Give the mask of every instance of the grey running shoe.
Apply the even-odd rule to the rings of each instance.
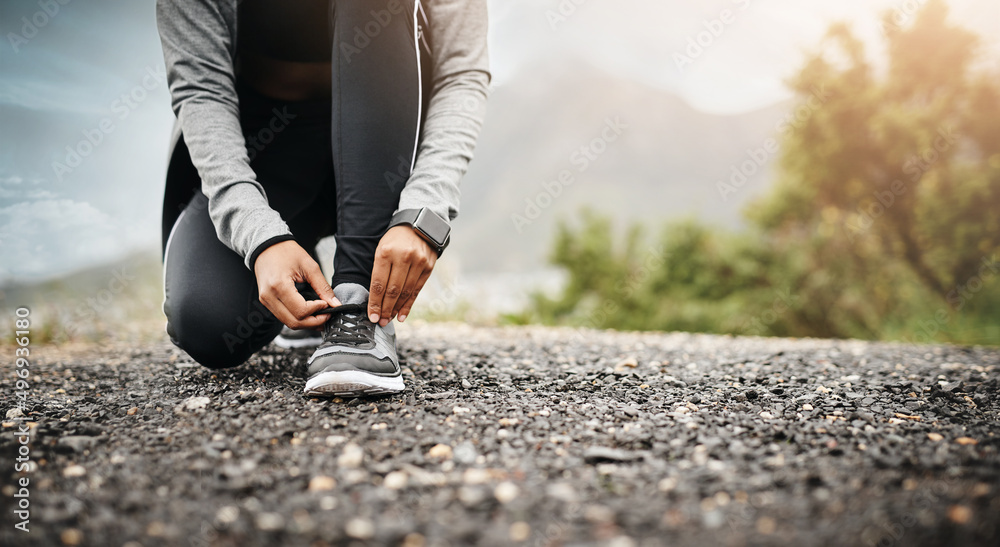
[[[321,331],[308,329],[295,330],[285,326],[273,341],[275,345],[287,349],[314,348],[320,345],[323,341],[323,336]]]
[[[394,329],[392,323],[383,328],[373,323],[367,318],[367,306],[362,304],[345,304],[329,310],[330,317],[323,329],[323,342],[308,360],[308,378],[304,391],[307,396],[354,397],[401,392],[404,388],[396,350]]]

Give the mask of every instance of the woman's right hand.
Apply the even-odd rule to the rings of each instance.
[[[328,307],[335,307],[340,305],[316,261],[295,241],[283,241],[269,247],[259,254],[253,266],[257,282],[260,302],[284,324],[293,329],[318,329],[327,321],[327,315],[312,315]],[[296,288],[295,283],[307,282],[316,292],[322,300],[306,301]]]

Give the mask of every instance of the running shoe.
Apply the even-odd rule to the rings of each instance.
[[[367,306],[363,304],[345,304],[323,311],[330,316],[322,331],[322,341],[308,361],[308,378],[304,391],[307,396],[338,397],[355,397],[402,392],[404,387],[396,349],[394,328],[391,321],[385,328],[371,322],[367,316]]]
[[[280,347],[288,349],[315,348],[323,342],[323,333],[318,330],[307,329],[297,330],[285,326],[274,340],[274,344]]]

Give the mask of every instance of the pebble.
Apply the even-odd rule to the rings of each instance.
[[[447,460],[451,460],[454,451],[450,445],[440,443],[433,446],[427,453],[427,457],[432,459]]]
[[[494,496],[501,504],[506,504],[516,499],[519,494],[519,488],[514,484],[508,481],[499,483],[494,490]]]
[[[393,471],[386,475],[383,481],[383,486],[390,490],[399,490],[405,488],[408,483],[408,474],[404,471]]]
[[[968,445],[977,445],[978,441],[972,438],[968,437],[960,437],[955,440],[955,442],[963,446]]]
[[[615,462],[628,462],[642,459],[643,456],[640,454],[623,450],[604,447],[588,447],[584,453],[584,460],[588,463]]]
[[[374,537],[375,529],[374,525],[370,519],[360,517],[356,517],[349,520],[345,527],[345,533],[352,538],[362,540],[368,540]]]
[[[61,532],[60,537],[61,540],[64,545],[72,546],[79,545],[83,538],[83,536],[79,529],[72,528],[67,528]]]
[[[948,510],[948,519],[957,524],[967,524],[971,519],[973,513],[971,509],[963,505],[953,505]]]
[[[511,541],[520,543],[529,539],[531,535],[531,528],[529,524],[523,521],[519,521],[511,524],[509,531],[509,537]]]
[[[196,413],[204,411],[211,402],[210,398],[203,396],[194,396],[186,399],[181,403],[175,407],[174,411],[176,414],[183,415],[191,413]]]
[[[345,445],[342,452],[337,461],[339,467],[347,469],[352,469],[360,467],[364,460],[364,450],[358,445],[352,442]]]
[[[931,441],[938,442],[944,439],[944,438],[941,434],[933,432],[927,434],[927,436]]]
[[[272,512],[266,512],[258,515],[255,520],[255,525],[259,530],[267,532],[280,530],[284,528],[284,519],[281,514]]]
[[[63,470],[63,476],[67,478],[71,478],[80,477],[86,475],[87,471],[83,466],[77,465],[70,465]]]
[[[336,486],[336,480],[332,477],[320,475],[321,476],[316,476],[311,479],[308,485],[308,491],[326,491],[333,490]]]

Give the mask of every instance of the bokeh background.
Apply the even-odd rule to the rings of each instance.
[[[463,183],[463,203],[452,244],[413,313],[415,320],[460,320],[487,324],[536,322],[605,328],[682,330],[755,335],[853,337],[921,342],[1000,344],[1000,4],[992,0],[714,0],[490,0],[490,35],[494,88],[476,159]],[[6,0],[0,8],[0,309],[31,305],[45,340],[57,343],[112,338],[141,341],[162,337],[159,216],[170,126],[172,122],[152,0]]]

